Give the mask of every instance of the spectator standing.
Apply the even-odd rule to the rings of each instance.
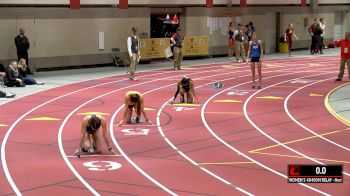
[[[234,33],[235,41],[235,50],[236,58],[237,62],[243,62],[239,59],[242,58],[244,62],[245,60],[246,62],[246,58],[244,44],[244,37],[243,26],[242,24],[238,24],[237,28]]]
[[[318,19],[316,18],[315,18],[313,23],[309,26],[308,31],[310,33],[311,37],[311,42],[310,51],[311,55],[315,54],[316,50],[315,52],[316,48],[316,39],[314,34],[318,23]]]
[[[178,28],[176,34],[173,35],[170,40],[173,44],[174,56],[174,70],[181,70],[181,63],[183,58],[183,54],[182,49],[184,42],[184,36],[181,28]]]
[[[135,77],[136,68],[138,61],[139,63],[140,58],[139,41],[136,35],[137,31],[137,29],[136,27],[132,27],[132,34],[127,40],[127,47],[130,60],[129,79],[132,80],[136,81],[137,79],[137,77]]]
[[[235,29],[234,27],[234,23],[232,22],[230,22],[229,25],[228,33],[229,37],[228,44],[229,45],[228,54],[229,59],[231,60],[233,59],[234,47],[234,37],[233,37]]]
[[[25,35],[25,30],[24,28],[20,28],[20,32],[15,38],[15,43],[17,50],[18,61],[23,58],[26,60],[27,64],[28,65],[26,69],[28,74],[32,74],[32,73],[29,67],[28,51],[30,47],[30,43],[28,38]]]
[[[350,77],[350,40],[350,32],[346,32],[345,34],[345,38],[340,40],[336,42],[336,46],[340,47],[341,51],[340,69],[337,79],[334,81],[342,81],[345,69],[345,64],[347,64],[348,72],[348,76],[350,80]]]

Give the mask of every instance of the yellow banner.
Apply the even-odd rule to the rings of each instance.
[[[170,46],[170,39],[168,38],[154,38],[150,39],[141,39],[140,42],[140,54],[142,59],[164,58],[165,58],[165,56],[164,49]]]
[[[168,38],[153,38],[151,39],[141,39],[140,42],[140,54],[142,59],[146,59],[165,58],[165,54],[164,49],[166,49],[170,44],[170,39]],[[207,36],[185,36],[183,48],[182,47],[183,56],[205,56],[209,54],[209,37]]]
[[[186,56],[199,56],[208,55],[209,53],[209,37],[207,36],[186,36],[184,42],[183,51],[183,55]]]

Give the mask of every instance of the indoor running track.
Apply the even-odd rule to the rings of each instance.
[[[350,142],[349,128],[330,113],[325,106],[326,95],[341,84],[333,82],[338,71],[339,56],[314,57],[267,60],[263,64],[263,88],[259,90],[251,88],[251,74],[249,65],[242,63],[213,64],[185,67],[184,70],[175,72],[169,69],[139,72],[139,81],[130,81],[123,75],[80,82],[48,90],[15,100],[1,106],[0,121],[1,154],[0,195],[92,195],[277,195],[350,195]],[[120,153],[116,156],[86,156],[79,158],[71,156],[77,147],[80,133],[80,126],[83,116],[92,113],[102,114],[107,119],[111,145]],[[343,164],[344,183],[336,184],[301,184],[287,183],[287,164]],[[123,96],[129,89],[144,93],[146,111],[154,126],[115,126],[121,118],[123,110]],[[176,104],[172,107],[168,104],[176,89],[176,82],[186,75],[194,80],[200,104]],[[213,82],[222,82],[226,86],[222,89],[212,89]]]

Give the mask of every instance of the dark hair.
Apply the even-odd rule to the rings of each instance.
[[[137,31],[137,27],[133,26],[135,27],[132,27],[132,31],[135,32]]]
[[[253,24],[250,20],[249,25],[252,26],[253,26]]]
[[[92,115],[90,119],[88,121],[87,125],[86,130],[89,134],[93,134],[94,133],[100,128],[101,124],[101,119],[96,116],[97,115]]]
[[[130,97],[130,101],[134,103],[140,102],[139,101],[139,95],[137,94],[131,94]]]
[[[141,113],[141,109],[140,98],[139,94],[131,94],[130,97],[130,101],[136,104],[134,105],[137,107],[133,107],[136,109],[136,112],[140,117]]]
[[[189,78],[187,77],[183,77],[181,81],[181,84],[185,86],[189,84]]]

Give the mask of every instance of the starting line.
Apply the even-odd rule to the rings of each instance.
[[[121,127],[158,127],[158,125],[154,125],[140,124],[129,124],[120,126]],[[114,124],[114,126],[118,126],[120,125]]]
[[[122,156],[121,154],[111,155],[100,155],[94,154],[90,155],[86,154],[86,155],[81,154],[80,157],[78,157],[73,155],[65,156],[68,158],[82,158],[97,157],[122,157]]]

